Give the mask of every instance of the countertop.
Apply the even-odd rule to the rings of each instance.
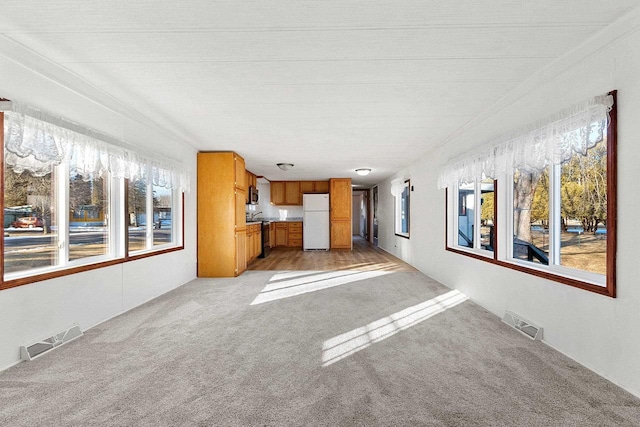
[[[276,222],[303,222],[303,218],[302,217],[298,218],[295,217],[291,218],[284,219],[272,218],[266,218],[262,219],[259,221],[253,220],[255,221],[247,221],[246,224],[247,225]]]

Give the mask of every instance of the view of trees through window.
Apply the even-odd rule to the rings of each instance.
[[[146,228],[147,184],[145,180],[128,181],[128,249],[130,253],[132,252],[146,249]]]
[[[554,264],[601,274],[606,274],[607,176],[607,141],[602,141],[582,155],[576,152],[567,163],[539,172],[527,172],[517,171],[514,175],[514,208],[513,215],[514,231],[513,254],[515,258],[543,264]],[[557,233],[549,228],[554,221],[557,225]],[[553,205],[559,207],[554,215]]]
[[[172,219],[173,201],[172,190],[154,185],[150,185],[143,179],[128,182],[128,229],[129,239],[128,248],[129,252],[139,251],[149,249],[154,246],[167,244],[173,242],[173,232]],[[150,234],[151,240],[146,239]]]

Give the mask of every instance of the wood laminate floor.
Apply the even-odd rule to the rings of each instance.
[[[354,270],[369,271],[376,270],[399,271],[417,271],[415,268],[386,252],[374,246],[359,236],[354,236],[352,251],[304,251],[299,248],[291,248],[281,247],[273,248],[267,258],[259,258],[251,262],[248,266],[248,270]]]

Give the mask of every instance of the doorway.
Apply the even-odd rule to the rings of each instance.
[[[378,246],[378,186],[372,187],[372,197],[373,201],[372,205],[373,205],[372,209],[373,213],[373,227],[372,238],[371,242],[372,242],[374,246]]]

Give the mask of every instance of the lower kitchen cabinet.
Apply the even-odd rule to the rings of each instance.
[[[246,231],[240,231],[235,233],[236,249],[236,265],[235,267],[236,275],[238,275],[245,271],[247,266],[246,247]]]
[[[292,247],[302,247],[302,222],[289,222],[288,225],[288,242],[287,246]]]
[[[275,246],[302,247],[302,222],[294,221],[296,222],[275,222]]]
[[[247,263],[251,262],[260,255],[261,251],[261,245],[262,237],[261,224],[251,224],[246,227],[247,231],[246,236],[246,246],[245,250]]]
[[[288,224],[285,222],[277,222],[275,225],[275,246],[288,246]]]

